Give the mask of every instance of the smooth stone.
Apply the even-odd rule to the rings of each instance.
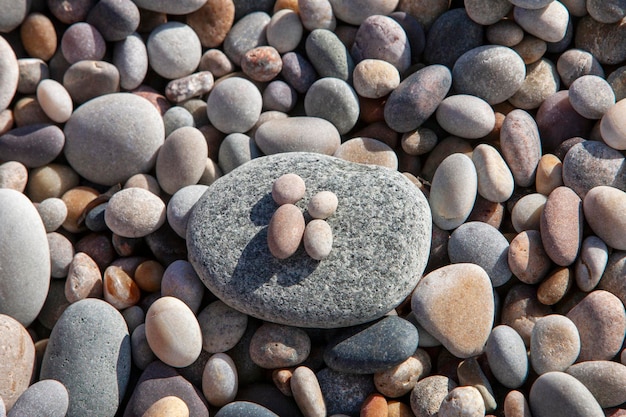
[[[616,23],[626,16],[626,4],[622,1],[618,0],[606,1],[606,2],[595,0],[590,0],[587,6],[587,10],[592,18],[598,22],[607,23]]]
[[[207,142],[201,132],[197,129],[193,127],[184,127],[177,129],[168,136],[161,147],[158,154],[156,162],[156,177],[162,190],[169,194],[174,194],[183,187],[196,184],[199,180],[204,172],[208,150]]]
[[[150,33],[147,43],[147,50],[150,67],[161,76],[167,79],[177,79],[191,74],[199,65],[202,54],[200,41],[198,37],[191,27],[179,22],[168,22],[158,27]]]
[[[579,331],[581,343],[581,349],[578,362],[593,360],[611,360],[620,351],[626,330],[626,315],[623,305],[618,297],[604,290],[597,290],[590,293],[567,313],[567,317],[573,321]]]
[[[494,288],[505,284],[511,277],[513,272],[509,269],[508,260],[509,244],[505,237],[495,228],[485,223],[473,221],[465,223],[458,227],[451,235],[448,244],[448,253],[450,260],[453,264],[462,263],[473,263],[483,268],[488,275]]]
[[[489,336],[493,322],[494,304],[491,282],[486,272],[478,265],[464,263],[449,265],[438,269],[428,274],[422,278],[413,292],[411,302],[412,309],[419,323],[431,334],[436,338],[454,355],[460,358],[467,358],[481,353]],[[457,313],[453,315],[446,314],[451,307]]]
[[[597,360],[577,363],[569,367],[565,372],[573,376],[587,387],[596,399],[602,408],[614,407],[618,406],[626,401],[626,392],[623,388],[626,384],[626,366],[616,362],[609,361]]]
[[[130,336],[125,322],[121,314],[113,307],[104,301],[96,299],[85,299],[72,304],[67,308],[53,329],[42,362],[40,379],[56,379],[66,387],[70,395],[67,416],[110,416],[115,414],[125,393],[130,378],[131,362]],[[98,374],[98,384],[94,384],[93,376]],[[93,362],[94,356],[100,359]]]
[[[443,160],[454,153],[462,153],[468,156],[472,156],[473,149],[468,141],[454,136],[448,136],[435,145],[435,146],[429,154],[423,166],[422,171],[420,176],[425,179],[431,181],[436,170]]]
[[[391,316],[355,333],[347,331],[347,337],[340,337],[340,341],[327,347],[324,353],[324,361],[331,368],[339,372],[365,374],[369,374],[383,371],[397,365],[412,355],[417,348],[418,340],[418,334],[416,328],[409,322],[401,318]]]
[[[263,102],[263,109],[268,110],[272,110],[284,112],[289,112],[295,107],[298,97],[297,93],[293,87],[281,80],[274,80],[268,84],[262,94]]]
[[[62,417],[66,416],[69,404],[69,397],[68,392],[64,385],[55,380],[48,379],[39,381],[30,386],[18,399],[9,411],[7,417],[26,417],[31,416]]]
[[[136,5],[140,8],[161,13],[176,15],[183,15],[191,13],[197,10],[203,6],[206,0],[184,0],[173,3],[166,0],[133,0]]]
[[[384,60],[378,59],[362,59],[355,67],[353,74],[353,85],[355,90],[360,96],[368,98],[381,98],[392,92],[400,84],[400,75],[396,67]]]
[[[197,275],[190,263],[184,260],[177,260],[168,265],[164,272],[161,282],[161,295],[175,297],[182,301],[197,315],[204,295],[204,286]]]
[[[513,193],[514,189],[514,178],[508,166],[496,148],[487,144],[479,144],[474,150],[472,154],[472,160],[476,168],[478,183],[478,193],[488,201],[501,203],[507,201]]]
[[[0,164],[0,188],[9,188],[22,193],[26,188],[28,181],[29,172],[25,165],[16,161],[7,161],[7,162]],[[46,220],[42,218],[44,224],[47,228]]]
[[[167,204],[166,214],[168,223],[177,234],[182,238],[186,238],[187,226],[190,214],[195,204],[209,187],[206,185],[195,184],[197,185],[189,185],[182,188],[175,192]]]
[[[207,1],[206,2],[199,0],[200,8],[186,15],[186,23],[195,31],[199,38],[201,43],[204,48],[215,48],[222,44],[228,33],[232,27],[235,17],[235,3],[231,0]]]
[[[414,353],[402,362],[395,366],[386,370],[375,373],[374,377],[374,381],[377,391],[390,398],[399,398],[411,392],[419,380],[430,374],[432,367],[429,355],[422,349],[417,349]]]
[[[544,154],[538,163],[536,175],[536,186],[537,192],[547,196],[556,188],[563,185],[563,165],[561,160],[556,155],[550,154]]]
[[[58,198],[50,198],[43,201],[36,206],[38,212],[41,218],[47,233],[55,232],[64,222],[67,216],[67,207],[63,201]]]
[[[583,224],[582,201],[573,190],[564,186],[557,188],[549,195],[541,215],[540,231],[544,249],[548,255],[557,265],[564,266],[568,266],[575,262],[579,252],[582,242]]]
[[[619,118],[621,116],[613,116],[609,115],[606,119],[602,117],[609,110],[615,107],[615,95],[610,85],[606,80],[598,76],[592,75],[585,75],[578,78],[570,85],[568,97],[571,105],[579,114],[588,119],[603,119],[607,120],[603,138],[608,144],[614,144],[619,143],[619,139],[615,140],[615,136],[610,135],[613,130],[617,130],[617,137],[619,138],[619,125],[615,126],[611,130],[611,117],[615,117]]]
[[[235,401],[221,408],[215,415],[215,417],[277,417],[279,416],[266,408],[258,404],[246,401]]]
[[[526,230],[521,232],[511,241],[508,253],[508,264],[512,273],[522,282],[528,284],[536,284],[541,282],[548,273],[552,266],[552,262],[545,250],[543,246],[541,234],[538,230]]]
[[[142,417],[145,412],[155,403],[162,398],[169,396],[174,396],[183,400],[188,407],[190,417],[209,417],[208,405],[201,391],[177,372],[174,368],[170,367],[159,361],[155,361],[148,365],[139,378],[123,414],[124,417]]]
[[[278,388],[271,384],[262,382],[250,385],[241,389],[236,399],[238,401],[248,401],[264,407],[276,414],[280,416],[287,416],[302,417],[302,414],[293,398],[284,396]]]
[[[329,191],[321,191],[311,197],[307,206],[307,211],[310,216],[315,219],[326,219],[335,213],[338,206],[338,200],[336,195]]]
[[[83,60],[71,65],[64,74],[62,83],[77,106],[97,97],[118,92],[120,76],[118,69],[113,65],[105,61]]]
[[[0,189],[0,233],[3,249],[0,255],[0,262],[2,266],[0,273],[0,313],[10,316],[26,326],[30,325],[35,319],[42,308],[48,291],[51,269],[48,241],[43,223],[37,211],[28,198],[21,193],[11,189]]]
[[[485,136],[491,132],[495,125],[495,115],[493,110],[487,102],[477,97],[463,94],[448,96],[440,103],[436,111],[436,119],[440,126],[452,135],[468,139],[477,139]]]
[[[501,323],[509,326],[516,330],[523,340],[526,346],[530,346],[530,339],[533,328],[537,320],[551,313],[551,308],[539,302],[537,298],[537,291],[535,287],[527,284],[517,284],[512,287],[507,294],[502,305],[501,319]]]
[[[439,410],[438,415],[441,417],[451,417],[461,415],[471,417],[479,417],[485,415],[485,404],[479,390],[472,386],[463,386],[452,389],[444,399]]]
[[[259,118],[262,107],[262,98],[261,94],[255,85],[251,82],[245,79],[237,77],[233,77],[219,82],[212,90],[207,101],[207,114],[212,125],[224,133],[242,133],[247,131],[252,128]]]
[[[427,120],[436,110],[447,94],[452,84],[452,74],[447,67],[440,65],[430,65],[412,74],[403,80],[395,90],[390,95],[384,107],[384,118],[386,123],[397,132],[407,132],[415,130]]]
[[[504,325],[500,325],[493,328],[486,344],[485,351],[489,367],[497,381],[508,388],[518,388],[523,385],[528,376],[529,370],[529,363],[524,342],[520,335],[511,327]]]
[[[257,329],[252,338],[250,344],[250,356],[254,363],[263,368],[268,369],[273,369],[298,365],[308,358],[311,348],[311,341],[308,335],[304,330],[294,327],[270,323],[265,323]]]
[[[154,260],[147,260],[147,261],[140,263],[137,267],[134,274],[134,280],[143,291],[150,292],[159,291],[164,271],[164,267],[158,262]]]
[[[143,237],[155,231],[163,225],[166,219],[166,207],[163,201],[159,197],[144,189],[134,187],[121,190],[114,194],[109,201],[105,214],[105,221],[110,230],[119,235],[125,237]]]
[[[226,353],[216,353],[210,357],[204,369],[202,379],[202,389],[205,397],[210,404],[217,407],[223,406],[233,401],[236,397],[238,385],[238,378],[236,366],[232,359]]]
[[[362,2],[351,0],[331,0],[333,11],[336,17],[347,23],[354,25],[360,25],[367,17],[374,15],[388,15],[395,10],[398,3],[398,0],[388,0],[378,1],[370,0]]]
[[[40,82],[37,88],[37,98],[43,110],[49,118],[58,123],[65,123],[70,117],[73,110],[73,105],[70,95],[63,86],[63,85],[53,80],[47,79]]]
[[[393,65],[400,73],[404,73],[409,67],[411,63],[411,48],[406,33],[400,24],[390,17],[379,15],[373,15],[366,18],[360,25],[355,37],[354,43],[351,49],[351,55],[357,63],[365,59],[377,59],[385,61]]]
[[[383,142],[375,139],[363,137],[356,137],[348,140],[342,143],[336,150],[333,156],[349,161],[359,163],[380,166],[395,170],[398,170],[398,157],[393,149]]]
[[[592,121],[585,118],[575,111],[569,100],[569,92],[566,90],[561,90],[546,98],[538,109],[535,117],[535,121],[540,133],[543,149],[548,152],[557,149],[562,142],[573,137],[587,137],[590,130]]]
[[[514,95],[507,100],[516,107],[525,110],[531,110],[540,107],[543,101],[558,91],[561,85],[561,81],[555,64],[546,58],[542,58],[526,66],[526,76],[521,86]]]
[[[514,51],[507,47],[495,45],[487,45],[477,47],[466,52],[457,59],[452,70],[452,76],[454,88],[457,94],[467,94],[476,96],[483,99],[490,104],[500,103],[511,97],[523,84],[526,74],[526,69],[522,58]]]
[[[614,97],[609,96],[604,104],[608,105],[611,104],[610,107],[602,107],[607,110],[602,116],[599,112],[594,115],[601,115],[600,133],[601,131],[602,140],[608,145],[615,149],[620,150],[626,149],[626,129],[622,126],[622,121],[626,112],[626,100],[623,99],[613,105]],[[599,88],[594,90],[594,96],[602,94],[602,89]],[[612,93],[612,89],[610,87],[608,92]]]
[[[140,35],[135,32],[122,40],[115,43],[113,51],[113,56],[112,61],[118,70],[120,79],[120,87],[127,90],[132,90],[140,86],[144,79],[147,73],[149,64],[148,61],[148,54],[146,46]]]
[[[306,252],[310,257],[316,260],[322,260],[328,257],[332,249],[333,238],[332,234],[332,230],[329,224],[325,220],[319,219],[312,220],[306,225],[302,239],[303,244]]]
[[[619,21],[615,23],[609,24],[598,22],[590,16],[583,16],[576,26],[576,33],[574,43],[576,48],[587,51],[595,57],[600,64],[607,65],[614,65],[622,63],[626,58],[626,51],[616,46],[621,44],[626,38],[626,31],[623,24]]]
[[[349,84],[341,79],[330,77],[320,79],[312,84],[305,95],[304,104],[306,115],[310,117],[318,117],[329,121],[335,126],[340,134],[346,134],[355,126],[358,120],[360,110],[358,96]],[[330,102],[334,103],[332,107],[327,105]]]
[[[282,56],[283,64],[283,68],[281,74],[285,81],[296,90],[300,94],[306,93],[309,88],[317,79],[317,73],[312,63],[305,57],[295,52],[287,52]]]
[[[161,297],[151,305],[146,314],[146,338],[151,349],[160,360],[173,367],[184,367],[189,365],[197,359],[202,349],[202,334],[197,320],[193,312],[183,301],[171,296]]]
[[[549,305],[555,305],[565,297],[574,285],[574,280],[573,273],[570,268],[564,267],[557,267],[540,284],[537,290],[537,298],[542,304]]]
[[[140,299],[140,290],[132,278],[130,272],[126,272],[122,267],[111,265],[105,269],[103,276],[103,299],[119,310],[130,307],[138,303]]]
[[[257,130],[254,136],[254,140],[258,147],[267,155],[286,152],[314,152],[329,155],[333,155],[341,143],[341,138],[337,129],[331,122],[319,117],[290,117],[283,119],[277,119],[269,121],[260,126]]]
[[[610,186],[626,192],[626,175],[623,174],[623,167],[626,163],[623,154],[601,142],[597,141],[588,140],[573,146],[567,153],[563,161],[563,181],[565,185],[572,189],[583,199],[590,190],[597,186]]]
[[[569,319],[564,316],[555,314],[543,317],[536,322],[531,334],[530,345],[530,359],[533,369],[540,375],[548,372],[559,371],[563,372],[576,361],[580,352],[581,344],[580,337],[576,325]]]
[[[3,160],[11,160],[19,162],[30,168],[37,168],[45,165],[53,161],[62,151],[66,140],[65,136],[60,128],[54,125],[48,124],[36,124],[16,128],[9,131],[0,137],[0,150]]]
[[[535,9],[524,8],[517,6],[513,8],[514,17],[515,21],[528,33],[548,42],[557,42],[561,40],[565,37],[569,20],[569,14],[567,9],[562,3],[553,1],[541,8]]]
[[[262,155],[262,151],[258,147],[252,138],[242,133],[232,133],[225,137],[220,146],[218,156],[219,168],[226,174],[238,167]]]
[[[144,321],[145,323],[145,314],[143,309],[139,306],[133,306],[125,309],[121,312],[123,317],[127,324],[131,336],[135,329],[141,325],[145,326]]]
[[[298,12],[304,28],[310,31],[317,29],[325,29],[333,31],[336,27],[336,18],[335,18],[332,6],[329,0],[298,0]]]
[[[626,66],[621,66],[609,74],[606,79],[609,84],[614,92],[616,97],[616,102],[626,98]],[[19,85],[18,90],[19,92]],[[20,66],[21,69],[21,63]]]
[[[623,211],[623,207],[626,203],[626,193],[619,189],[607,186],[598,186],[591,189],[585,196],[583,204],[584,211],[587,222],[596,235],[609,246],[615,249],[622,250],[626,250],[626,241],[623,234],[626,230],[626,225],[618,214]]]
[[[230,307],[218,300],[213,302],[206,307],[198,314],[197,318],[200,325],[203,337],[203,349],[208,352],[213,353],[225,352],[233,348],[242,338],[246,330],[248,322],[248,316]]]
[[[511,111],[505,118],[500,133],[500,138],[502,153],[513,175],[516,184],[520,186],[525,187],[532,185],[535,181],[536,172],[537,166],[541,157],[541,147],[542,145],[537,125],[531,115],[525,111],[520,109]]]
[[[68,272],[68,269],[74,255],[74,248],[72,243],[68,238],[61,234],[56,232],[47,233],[48,244],[50,252],[51,271],[50,273],[52,278],[65,278]]]
[[[158,417],[166,415],[172,417],[189,417],[189,410],[185,402],[179,398],[174,396],[167,396],[159,400],[149,407],[143,415],[142,417]]]
[[[419,190],[403,176],[388,169],[355,164],[317,154],[292,153],[269,156],[251,161],[237,170],[237,176],[225,176],[215,182],[196,206],[190,220],[187,241],[191,261],[207,287],[229,305],[252,316],[283,324],[308,327],[338,327],[368,322],[386,313],[408,295],[407,289],[415,284],[415,271],[424,269],[427,253],[423,251],[425,242],[430,242],[430,218],[425,199]],[[319,190],[333,191],[342,203],[342,209],[328,219],[335,238],[331,255],[322,262],[314,261],[301,250],[286,261],[278,261],[267,249],[265,228],[276,207],[270,195],[271,185],[278,175],[288,172],[299,174],[307,185],[307,196],[299,203],[303,209],[312,195]],[[388,287],[384,294],[377,291],[380,272],[387,269],[395,270],[397,287]],[[357,271],[363,290],[357,299],[353,298],[351,277]],[[371,190],[380,180],[387,184],[380,192],[355,195],[353,189]],[[383,253],[392,265],[383,260],[377,261],[375,272],[368,267],[376,253]],[[241,189],[236,201],[229,199],[224,187]],[[295,308],[303,298],[307,300],[308,308],[306,312]],[[215,213],[230,213],[220,222],[211,221]],[[353,235],[336,234],[345,228],[361,231]],[[392,221],[395,225],[389,229],[379,229],[372,224],[384,225]],[[355,228],[354,224],[366,220],[369,227]],[[383,241],[387,242],[384,251],[375,244]],[[379,219],[361,213],[380,213]],[[398,259],[405,259],[406,265],[400,269]],[[396,242],[391,253],[387,246],[391,241]],[[334,280],[340,270],[341,282]],[[329,297],[336,301],[332,306],[328,304]],[[280,310],[275,309],[276,302],[281,304]],[[385,230],[394,230],[388,237]],[[352,259],[350,263],[345,262],[346,256]],[[380,237],[372,240],[372,233]],[[359,243],[366,238],[367,244]],[[371,299],[376,303],[365,302]]]
[[[306,189],[306,185],[301,177],[296,174],[288,173],[281,176],[273,183],[271,192],[272,198],[278,205],[290,204],[294,204],[304,197]]]
[[[0,111],[4,110],[8,108],[17,90],[20,72],[17,58],[10,44],[6,41],[4,37],[1,37],[0,44],[0,86],[2,86],[2,90],[0,93]],[[14,4],[24,3],[21,1],[11,4],[4,1],[4,6],[10,7]],[[0,29],[2,29],[4,17],[0,21]],[[6,16],[3,12],[3,16]]]
[[[479,24],[487,26],[497,24],[503,20],[501,19],[508,14],[512,8],[512,3],[508,0],[499,0],[495,1],[490,4],[487,4],[479,0],[468,0],[464,2],[466,11],[466,12],[470,19]]]
[[[245,53],[253,48],[267,44],[266,33],[266,29],[271,19],[269,15],[262,11],[256,11],[238,19],[236,21],[226,36],[223,43],[223,50],[228,57],[234,64],[239,66]]]
[[[83,177],[98,184],[111,185],[124,182],[133,175],[150,171],[154,166],[158,151],[164,141],[164,130],[162,118],[158,111],[146,100],[133,94],[118,93],[95,98],[76,109],[66,124],[64,130],[66,138],[64,153],[71,167]],[[132,150],[127,143],[128,137],[134,137]],[[116,120],[115,124],[107,123],[106,120]]]
[[[443,402],[447,396],[457,385],[454,380],[442,375],[433,375],[418,381],[410,395],[410,403],[412,411],[416,417],[436,417]]]
[[[468,3],[465,9],[454,9],[447,11],[441,15],[434,21],[427,34],[424,52],[424,60],[430,64],[440,64],[452,69],[457,59],[462,55],[472,49],[482,45],[484,28],[469,16]],[[492,3],[491,8],[492,12],[498,13],[497,9],[500,8],[502,1],[497,1],[498,5]],[[450,33],[455,32],[463,33],[463,36],[455,37],[450,37]]]
[[[31,3],[26,0],[21,0],[17,1],[3,1],[1,5],[3,12],[2,18],[0,18],[0,32],[4,33],[8,33],[20,25],[28,13],[31,7]]]
[[[485,38],[492,44],[500,45],[510,47],[514,46],[521,42],[524,36],[524,32],[522,28],[513,21],[508,19],[504,20],[500,20],[500,17],[497,22],[489,24],[485,30]],[[478,6],[483,4],[479,1],[477,1]],[[466,9],[473,6],[466,5]],[[466,11],[470,14],[470,9]]]
[[[365,417],[370,417],[374,416],[387,415],[388,412],[387,407],[387,402],[385,397],[379,393],[373,393],[368,396],[362,404],[360,412],[360,416]]]
[[[83,186],[78,186],[66,191],[61,197],[67,208],[67,213],[66,220],[61,226],[66,230],[72,233],[78,233],[86,230],[86,227],[79,223],[79,219],[92,201],[99,197],[99,192],[94,188]]]
[[[2,404],[1,408],[11,409],[16,402],[28,388],[35,371],[36,355],[34,343],[30,335],[20,322],[8,315],[0,314],[0,328],[3,334],[3,348],[0,355],[2,375],[0,379],[0,401]]]
[[[626,286],[621,278],[624,270],[625,270],[626,252],[620,251],[614,251],[610,256],[603,274],[597,288],[605,290],[610,292],[619,298],[624,303],[626,303]]]
[[[103,60],[106,52],[106,44],[104,39],[98,30],[93,26],[85,22],[80,22],[72,25],[65,31],[61,40],[61,50],[65,59],[70,65],[82,60],[93,60],[98,61]]]
[[[305,219],[300,209],[293,204],[282,204],[271,217],[267,230],[267,242],[270,253],[276,258],[282,260],[289,258],[296,253],[301,243],[305,228]]]
[[[28,15],[21,24],[20,31],[22,45],[30,57],[37,58],[47,61],[51,59],[55,52],[57,47],[57,38],[54,26],[51,20],[45,15],[39,12],[35,12]]]
[[[351,374],[336,371],[329,368],[324,368],[316,374],[322,392],[328,415],[339,414],[358,415],[362,404],[368,395],[376,391],[370,375]]]
[[[128,0],[100,0],[89,11],[86,22],[96,27],[106,41],[110,42],[123,40],[137,30],[140,22],[140,12],[135,2]]]
[[[530,390],[529,401],[533,417],[602,417],[604,414],[600,406],[591,393],[582,383],[572,376],[562,372],[549,372],[540,376],[533,384]]]
[[[289,384],[293,397],[302,413],[307,416],[326,416],[326,407],[321,389],[315,373],[309,368],[305,366],[300,366],[293,371]]]
[[[183,107],[179,106],[173,106],[168,109],[163,115],[163,120],[165,131],[165,138],[169,137],[174,131],[183,127],[195,127],[194,117],[188,110]]]
[[[602,66],[595,56],[585,50],[573,48],[562,53],[557,60],[557,70],[565,86],[568,87],[578,78],[585,75],[596,75],[602,77],[606,76],[602,67]]]
[[[40,59],[36,58],[22,58],[17,60],[19,69],[17,92],[24,94],[32,94],[36,92],[37,86],[41,80],[50,78],[50,71],[47,63]]]
[[[510,417],[531,417],[530,407],[523,393],[519,391],[512,390],[505,396],[503,407],[505,416]]]
[[[472,160],[464,154],[456,153],[445,158],[437,168],[433,177],[429,201],[435,225],[444,230],[452,230],[464,223],[472,210],[477,194],[477,174]]]

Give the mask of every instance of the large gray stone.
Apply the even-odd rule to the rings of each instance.
[[[190,261],[207,287],[228,305],[249,315],[269,321],[293,326],[331,328],[359,324],[379,318],[406,298],[417,283],[425,267],[429,252],[431,233],[431,217],[428,204],[419,190],[397,171],[354,163],[323,155],[308,153],[283,153],[252,160],[213,183],[195,206],[188,225],[187,240]],[[272,183],[280,176],[288,172],[296,173],[304,179],[307,189],[305,197],[296,204],[304,211],[309,199],[320,190],[333,191],[340,201],[336,213],[327,220],[331,227],[334,241],[329,257],[320,262],[310,258],[301,247],[291,258],[280,260],[272,256],[267,245],[267,226],[277,207],[271,196]]]

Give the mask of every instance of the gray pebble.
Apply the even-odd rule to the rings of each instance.
[[[198,315],[198,321],[202,330],[203,340],[203,349],[208,352],[213,353],[225,352],[235,347],[243,337],[247,327],[248,321],[248,316],[230,307],[218,300],[213,302],[203,309]]]
[[[517,388],[523,385],[528,376],[529,366],[527,354],[523,339],[513,328],[505,325],[499,325],[493,329],[486,344],[485,351],[490,368],[495,378],[507,388]]]
[[[120,76],[120,85],[123,89],[130,90],[137,88],[143,82],[148,70],[148,55],[146,47],[140,35],[134,32],[125,38],[115,43],[113,53],[113,63],[118,69]]]
[[[262,155],[262,153],[252,138],[242,133],[232,133],[225,137],[220,146],[219,151],[218,160],[219,166],[223,172],[227,174],[236,168]]]
[[[6,417],[27,417],[34,416],[57,417],[65,417],[68,410],[69,402],[69,395],[67,390],[63,384],[58,381],[50,379],[43,379],[31,385],[17,400],[10,409]]]
[[[305,96],[304,103],[306,114],[311,117],[318,117],[330,121],[337,129],[340,134],[346,134],[356,125],[360,112],[359,100],[357,95],[348,83],[340,79],[331,77],[327,77],[319,80],[312,84]]]
[[[326,406],[328,415],[337,414],[358,415],[363,403],[369,394],[375,392],[375,388],[372,375],[365,375],[351,374],[335,371],[330,368],[325,368],[316,373]]]
[[[59,198],[52,197],[44,200],[36,206],[47,233],[56,231],[63,223],[67,217],[68,211],[64,201]]]
[[[137,6],[147,10],[174,15],[180,15],[192,13],[202,7],[206,2],[202,0],[181,0],[173,3],[166,0],[134,0]]]
[[[87,17],[87,22],[97,28],[105,40],[110,42],[123,40],[134,32],[138,28],[140,17],[139,8],[130,0],[101,0],[94,5]]]
[[[195,124],[193,116],[188,110],[181,106],[171,106],[163,115],[163,120],[165,131],[165,138],[169,137],[171,133],[180,128],[185,127],[195,127]]]
[[[574,377],[586,386],[596,399],[602,408],[617,407],[626,401],[626,390],[623,389],[626,385],[626,366],[617,362],[597,360],[577,363],[569,367],[566,372]]]
[[[158,359],[150,347],[146,338],[145,329],[145,325],[143,322],[133,330],[131,334],[131,348],[133,364],[141,370],[145,370],[149,364]]]
[[[215,415],[215,417],[280,417],[268,409],[256,403],[245,401],[234,401],[221,408]]]
[[[600,119],[606,112],[609,108],[615,104],[615,95],[609,83],[604,79],[598,76],[592,75],[585,75],[578,78],[570,85],[568,98],[572,106],[579,114],[588,119]]]
[[[333,31],[336,27],[336,19],[333,10],[333,8],[329,0],[298,0],[298,12],[304,28],[310,31],[317,29],[326,29]]]
[[[549,372],[539,377],[533,384],[530,391],[529,401],[533,417],[603,417],[604,414],[601,407],[588,389],[580,382],[572,376],[562,372]]]
[[[299,328],[267,322],[260,326],[254,334],[250,342],[250,357],[259,366],[266,369],[274,369],[294,366],[300,364],[308,358],[311,348],[311,342],[310,338],[306,332]]]
[[[340,135],[335,126],[330,122],[322,118],[316,117],[292,117],[288,118],[272,120],[265,123],[259,127],[254,136],[254,140],[258,147],[267,155],[284,152],[313,152],[333,155],[340,145],[341,139]]]
[[[622,0],[588,0],[587,3],[586,8],[590,16],[596,21],[607,24],[611,24],[616,23],[626,16],[626,3]]]
[[[418,381],[410,395],[410,402],[411,408],[416,417],[433,417],[437,416],[442,403],[450,391],[458,386],[452,379],[442,375],[433,375]]]
[[[0,18],[0,32],[5,33],[11,32],[14,29],[20,25],[27,15],[30,8],[30,2],[27,0],[20,0],[16,1],[12,0],[3,0],[0,4],[0,8],[2,8],[3,12]]]
[[[159,26],[151,32],[147,42],[147,50],[150,67],[158,74],[167,79],[177,79],[188,75],[195,71],[199,64],[202,54],[202,49],[200,41],[197,35],[191,27],[179,22],[169,22]]]
[[[440,64],[452,69],[457,59],[466,52],[483,44],[483,26],[477,23],[471,19],[466,11],[467,8],[452,9],[444,13],[435,20],[428,32],[424,54],[424,59],[430,64]],[[491,10],[497,9],[493,3],[497,3],[500,6],[501,1],[496,1],[489,5]],[[451,37],[449,33],[458,32],[463,34],[463,36]]]
[[[73,64],[81,60],[93,60],[98,61],[104,58],[106,51],[106,44],[104,39],[98,30],[93,26],[85,22],[80,22],[72,25],[64,32],[61,41],[61,49],[64,57],[68,63]]]
[[[346,47],[340,40],[334,32],[326,29],[314,29],[308,36],[305,43],[305,47],[308,58],[318,74],[322,77],[332,77],[349,82],[352,78],[352,73],[354,69],[354,63],[352,57]]]
[[[608,262],[609,250],[605,242],[598,237],[592,235],[585,238],[582,244],[581,250],[575,266],[575,277],[577,286],[583,291],[588,292],[593,290],[597,285],[602,277]]]
[[[17,60],[19,68],[19,81],[17,87],[17,91],[23,94],[35,94],[37,86],[41,80],[49,78],[49,69],[47,64],[43,60],[36,58],[22,58]]]
[[[170,134],[166,139],[160,149],[157,157],[155,169],[157,179],[162,190],[169,194],[173,194],[183,187],[196,184],[203,174],[208,153],[207,143],[202,133],[197,129],[193,127],[181,127]]]
[[[15,128],[0,136],[0,152],[3,160],[11,160],[19,162],[29,168],[37,168],[52,162],[61,152],[65,143],[65,136],[60,128],[55,125],[47,124],[36,124]]]
[[[496,0],[490,3],[486,3],[480,0],[466,0],[464,3],[467,14],[473,21],[481,25],[492,25],[504,21],[502,18],[506,16],[512,8],[512,2],[508,0]]]
[[[404,73],[409,67],[411,63],[411,51],[409,42],[407,38],[406,33],[400,24],[390,17],[378,15],[374,15],[366,18],[360,25],[355,38],[354,43],[351,49],[351,54],[357,63],[365,59],[379,59],[388,62],[396,67],[400,73]]]
[[[480,98],[471,95],[460,94],[447,97],[440,103],[436,111],[436,119],[440,126],[452,135],[469,139],[477,139],[485,136],[491,132],[495,125],[495,115],[493,110],[489,104]]]
[[[125,309],[121,312],[129,330],[129,333],[132,334],[137,327],[145,322],[145,314],[143,310],[140,306],[135,305]]]
[[[296,49],[302,37],[303,31],[302,22],[298,13],[290,9],[283,9],[276,12],[272,17],[270,22],[267,27],[266,35],[268,44],[276,49],[280,53],[285,53]]]
[[[267,85],[262,94],[263,104],[263,110],[274,110],[284,112],[288,112],[292,110],[296,104],[298,97],[295,89],[285,82],[281,80],[274,80]]]
[[[120,79],[119,72],[115,66],[105,61],[98,61],[84,60],[71,65],[63,75],[63,85],[76,105],[84,103],[94,98],[119,91],[119,83]]]
[[[604,78],[604,71],[600,63],[591,53],[581,49],[569,49],[560,55],[556,63],[558,72],[564,85],[569,88],[573,81],[584,75],[596,75]]]
[[[546,6],[538,9],[527,9],[518,6],[514,7],[514,19],[526,32],[548,42],[557,42],[561,40],[565,37],[569,20],[569,14],[567,9],[561,2],[549,2]]]
[[[211,124],[224,133],[242,133],[247,131],[252,128],[259,118],[262,107],[262,96],[257,87],[251,82],[243,78],[233,77],[224,80],[218,83],[213,89],[207,100],[207,113]]]
[[[190,214],[195,204],[208,188],[208,186],[196,184],[198,185],[189,185],[182,188],[175,192],[167,204],[167,219],[169,224],[176,233],[182,238],[186,238],[187,224]]]
[[[172,263],[165,269],[161,283],[161,294],[163,297],[168,296],[175,297],[184,302],[195,315],[198,312],[204,295],[204,285],[189,262],[182,260],[177,260]]]
[[[266,29],[271,19],[267,13],[261,11],[257,11],[246,15],[237,20],[228,33],[224,41],[223,46],[224,52],[235,65],[240,65],[243,57],[246,52],[256,47],[265,45],[267,44],[266,33]]]
[[[520,109],[528,110],[537,108],[549,97],[558,91],[560,87],[560,78],[555,64],[550,60],[543,58],[538,61],[526,66],[526,78],[521,86],[514,95],[510,97],[508,101],[515,106]]]
[[[67,276],[68,270],[74,256],[74,248],[72,243],[68,238],[58,232],[47,233],[48,244],[50,249],[51,273],[52,278],[63,278]]]

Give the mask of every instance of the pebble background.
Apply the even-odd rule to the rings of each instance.
[[[626,413],[626,2],[613,0],[0,0],[0,416],[106,417],[353,416],[378,417],[620,417]],[[285,173],[298,173],[307,186],[283,198],[290,213],[269,224],[279,206],[272,198],[272,183]],[[292,216],[299,221],[298,238],[281,244],[288,259],[270,256],[267,235],[282,239]]]

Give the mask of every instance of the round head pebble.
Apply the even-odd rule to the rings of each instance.
[[[327,191],[321,191],[312,197],[308,204],[307,209],[311,217],[315,219],[325,219],[331,216],[336,210],[338,205],[338,201],[337,197],[333,192]]]
[[[283,175],[276,180],[273,184],[271,193],[274,200],[278,205],[289,204],[294,204],[298,201],[303,198],[306,188],[304,181],[301,177],[293,173],[289,173]]]

